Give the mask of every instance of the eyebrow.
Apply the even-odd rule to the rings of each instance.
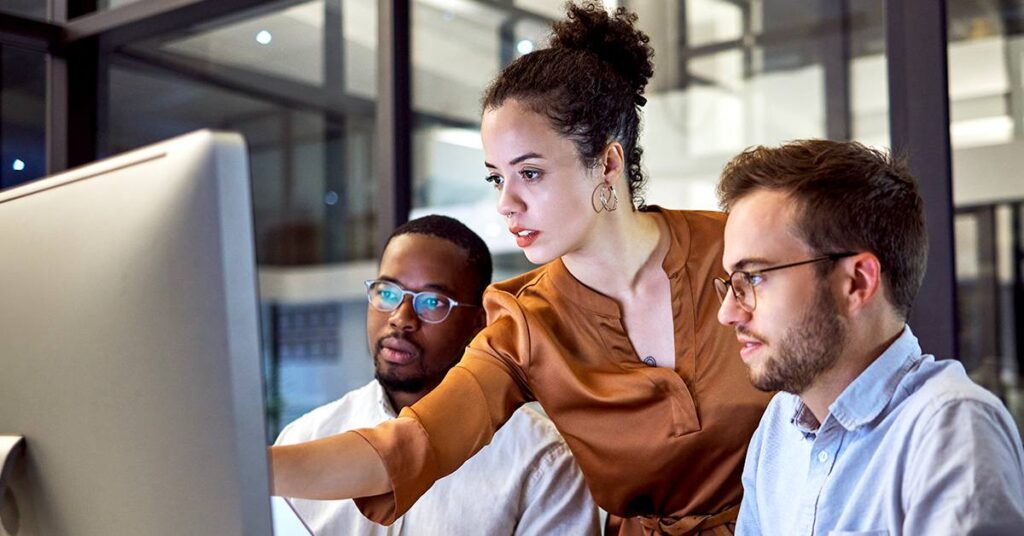
[[[515,165],[529,159],[538,158],[545,158],[540,153],[531,152],[519,156],[509,161],[509,165]],[[496,166],[492,164],[485,161],[484,163],[486,168],[496,168]]]
[[[755,257],[756,258],[744,258],[733,264],[730,272],[743,271],[750,268],[758,266],[764,266],[770,264],[767,259]]]
[[[433,283],[429,283],[422,288],[422,290],[427,290],[440,292],[445,294],[450,297],[454,294],[451,288],[443,284]],[[378,275],[377,279],[394,283],[404,288],[407,288],[405,284],[395,278],[385,275]]]

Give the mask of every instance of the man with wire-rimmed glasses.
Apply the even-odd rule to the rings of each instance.
[[[457,220],[442,216],[428,216],[407,222],[392,233],[382,255],[377,276],[365,282],[368,302],[367,335],[375,370],[375,380],[336,401],[316,409],[287,426],[278,438],[277,445],[310,441],[354,429],[371,427],[397,417],[399,412],[429,394],[463,355],[465,346],[484,325],[486,316],[480,305],[484,290],[492,278],[491,254],[481,238]],[[500,429],[489,444],[454,473],[434,484],[405,515],[388,528],[367,520],[350,501],[320,501],[292,499],[295,509],[317,535],[381,535],[486,534],[490,535],[597,534],[598,514],[573,457],[552,424],[534,410],[523,406]]]
[[[744,490],[736,535],[919,534],[1024,534],[1024,452],[1017,426],[1000,400],[971,381],[958,361],[925,356],[906,321],[923,277],[927,248],[922,202],[914,179],[903,161],[856,143],[812,140],[795,142],[775,148],[757,147],[740,154],[726,166],[718,189],[722,206],[729,212],[722,262],[729,276],[713,281],[722,301],[718,320],[735,330],[752,383],[759,389],[776,392],[750,442],[742,478]]]

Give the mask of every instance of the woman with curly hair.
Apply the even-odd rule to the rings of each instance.
[[[731,534],[742,496],[740,478],[746,446],[770,397],[751,387],[733,334],[715,321],[719,303],[712,280],[721,275],[723,213],[668,210],[643,204],[639,113],[653,68],[649,38],[635,27],[636,16],[621,8],[610,14],[598,4],[569,5],[567,19],[555,23],[551,45],[521,57],[504,69],[484,94],[481,128],[488,180],[497,189],[497,207],[519,247],[538,268],[488,288],[484,298],[488,324],[470,344],[462,358],[434,391],[387,423],[309,443],[272,449],[275,494],[313,498],[353,498],[366,517],[387,525],[403,514],[434,481],[452,472],[482,447],[521,404],[538,401],[573,451],[596,502],[614,517],[620,534]]]

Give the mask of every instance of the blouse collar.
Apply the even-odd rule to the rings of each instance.
[[[575,278],[565,265],[560,257],[549,263],[547,272],[553,284],[561,295],[575,304],[596,314],[618,319],[622,316],[618,303],[611,298],[585,285]],[[670,284],[674,286],[679,275],[685,266],[688,257],[690,238],[690,230],[682,211],[667,210],[653,204],[640,210],[644,212],[657,212],[667,226],[670,240],[668,251],[662,264],[663,269],[669,278]]]

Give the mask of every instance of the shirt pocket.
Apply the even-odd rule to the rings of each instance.
[[[647,376],[661,392],[670,407],[672,418],[671,437],[677,437],[699,431],[701,426],[693,396],[688,386],[673,369],[651,367],[643,371]]]

